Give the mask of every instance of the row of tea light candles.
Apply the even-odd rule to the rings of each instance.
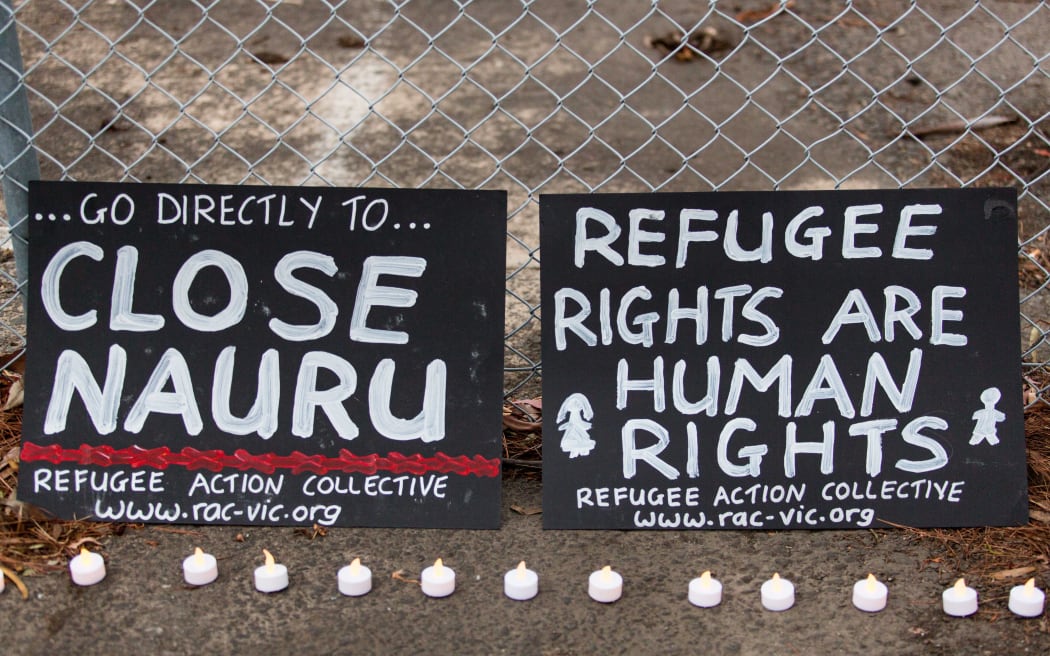
[[[1034,579],[1030,579],[1023,585],[1014,586],[1010,592],[1008,606],[1013,613],[1022,617],[1037,617],[1044,612],[1045,593],[1034,586]],[[853,588],[852,602],[859,610],[877,613],[887,607],[888,587],[870,574],[866,578],[856,582]],[[978,592],[961,579],[942,593],[943,611],[950,616],[965,617],[978,611]],[[588,581],[588,594],[595,602],[610,603],[617,601],[623,594],[623,578],[608,565],[590,575]],[[530,600],[538,594],[539,576],[522,562],[504,575],[504,592],[507,597],[521,601]],[[455,591],[455,570],[443,565],[441,558],[421,572],[420,583],[422,592],[429,597],[447,597]],[[70,561],[71,578],[75,584],[83,586],[93,585],[103,580],[106,574],[105,564],[101,555],[82,548],[80,554]],[[337,573],[338,590],[345,596],[363,596],[372,590],[372,572],[356,558],[351,563],[341,568]],[[794,583],[775,574],[761,585],[761,604],[769,611],[786,611],[795,604]],[[215,557],[198,549],[183,561],[184,580],[189,584],[197,586],[209,584],[218,578],[218,569]],[[254,585],[259,592],[269,593],[284,590],[289,584],[287,566],[276,563],[270,552],[264,549],[265,564],[254,570]],[[722,584],[707,571],[690,581],[688,587],[688,600],[697,607],[714,607],[722,602]],[[3,591],[3,579],[0,575],[0,591]]]

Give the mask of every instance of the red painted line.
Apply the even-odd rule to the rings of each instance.
[[[187,446],[176,452],[166,447],[146,449],[136,446],[118,449],[107,445],[94,446],[83,444],[77,449],[64,448],[59,445],[40,446],[29,442],[23,442],[20,459],[27,462],[44,461],[54,464],[69,463],[104,466],[124,465],[136,468],[145,467],[163,470],[170,466],[179,466],[191,470],[203,469],[216,472],[226,469],[251,470],[271,474],[278,470],[289,470],[294,474],[310,472],[321,475],[333,472],[370,474],[382,471],[398,474],[420,475],[431,472],[453,474],[460,476],[497,477],[500,473],[500,460],[479,456],[452,456],[439,452],[432,456],[391,452],[384,456],[376,454],[356,455],[341,449],[338,456],[308,455],[295,450],[290,455],[255,454],[239,449],[230,454],[220,450],[200,450]]]

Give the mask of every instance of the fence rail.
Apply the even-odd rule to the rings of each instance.
[[[1020,196],[1019,265],[1020,325],[1028,403],[1050,400],[1047,381],[1050,257],[1050,123],[1048,119],[1050,7],[1036,0],[930,0],[907,2],[799,0],[567,2],[562,0],[450,2],[202,0],[1,0],[0,10],[0,156],[8,232],[0,236],[0,328],[6,352],[17,354],[26,344],[20,289],[25,285],[25,181],[39,175],[46,179],[352,186],[496,188],[508,189],[505,393],[512,398],[539,393],[538,200],[540,193],[995,185],[1016,187]]]

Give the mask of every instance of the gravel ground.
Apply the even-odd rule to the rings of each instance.
[[[499,531],[375,529],[334,529],[311,540],[312,531],[286,528],[132,528],[106,545],[108,577],[96,587],[78,588],[62,575],[26,578],[32,596],[24,603],[10,584],[0,601],[7,623],[4,653],[33,654],[191,653],[576,654],[1001,654],[1046,654],[1050,648],[1046,618],[1020,619],[1009,614],[1003,597],[989,595],[985,582],[975,582],[983,603],[976,616],[957,620],[940,612],[940,592],[953,583],[957,574],[930,559],[929,549],[906,532],[644,532],[542,531],[540,515],[522,515],[511,508],[531,509],[540,506],[540,485],[526,480],[505,480],[503,526]],[[412,581],[439,556],[456,571],[456,593],[445,599],[427,599]],[[198,589],[183,584],[180,562],[198,545],[217,557],[221,574],[215,583]],[[871,614],[856,610],[850,602],[853,583],[871,571],[889,585],[888,608]],[[519,603],[502,596],[502,577],[522,559],[541,576],[539,596]],[[775,570],[796,584],[796,606],[778,614],[761,609],[758,588]],[[253,590],[252,571],[261,564],[264,547],[289,568],[290,588],[268,596]],[[623,598],[610,606],[588,600],[587,575],[607,563],[624,576]],[[364,597],[343,597],[337,592],[336,571],[357,556],[373,571],[373,591]],[[724,585],[723,604],[709,610],[691,606],[686,599],[688,581],[708,568]]]

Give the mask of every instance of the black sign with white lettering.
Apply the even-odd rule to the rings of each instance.
[[[1008,189],[589,195],[554,195],[541,198],[544,414],[544,523],[547,528],[669,529],[846,528],[901,524],[919,526],[1009,525],[1027,522],[1027,485],[1020,381],[1016,251],[1016,193]]]
[[[505,192],[40,182],[30,185],[28,365],[19,497],[60,515],[121,521],[208,524],[453,527],[496,528],[499,524]]]

